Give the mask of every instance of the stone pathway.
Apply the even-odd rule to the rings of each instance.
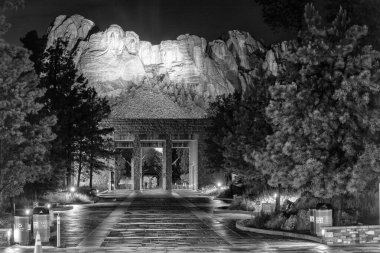
[[[220,203],[190,191],[180,191],[170,193],[159,191],[147,191],[126,196],[123,202],[113,203],[99,203],[88,206],[79,206],[63,215],[63,232],[62,237],[68,248],[62,249],[51,247],[44,247],[43,252],[69,252],[76,253],[89,252],[93,253],[104,252],[261,252],[294,252],[298,253],[317,252],[379,252],[379,245],[340,247],[331,248],[325,245],[312,242],[281,237],[257,234],[238,230],[235,226],[236,216],[232,214],[213,214],[212,209]],[[0,252],[9,253],[25,253],[33,252],[33,247],[12,246],[8,248],[0,249]]]
[[[137,196],[128,209],[115,225],[110,233],[107,237],[102,245],[104,247],[164,247],[168,248],[181,247],[206,247],[229,246],[231,245],[226,241],[205,223],[192,213],[181,203],[180,198],[176,198],[170,194],[158,194],[154,192],[147,192]]]

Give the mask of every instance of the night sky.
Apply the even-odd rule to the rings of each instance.
[[[139,35],[141,40],[145,40],[157,45],[161,40],[176,39],[178,35],[189,33],[204,37],[208,41],[216,39],[224,32],[231,30],[249,31],[254,38],[263,40],[267,44],[278,42],[292,37],[286,31],[274,32],[263,23],[261,10],[254,0],[26,0],[25,8],[7,14],[8,20],[12,25],[12,29],[4,36],[7,41],[14,44],[20,44],[19,39],[25,35],[28,31],[37,30],[40,35],[45,33],[48,26],[58,15],[66,15],[79,14],[93,21],[102,31],[112,24],[119,24],[124,30],[134,31]]]

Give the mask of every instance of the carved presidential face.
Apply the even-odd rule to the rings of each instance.
[[[109,50],[113,52],[117,55],[119,55],[122,53],[124,45],[123,41],[124,33],[123,29],[119,26],[115,25],[111,25],[107,30],[106,33],[106,37],[108,48]]]
[[[133,32],[129,31],[125,33],[124,44],[127,50],[130,54],[134,54],[134,55],[138,54],[140,41],[139,42],[139,38],[137,34]]]

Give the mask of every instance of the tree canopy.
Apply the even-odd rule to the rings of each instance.
[[[66,174],[66,185],[71,185],[71,177],[74,171],[73,166],[73,162],[78,160],[78,153],[80,157],[79,161],[81,165],[86,163],[90,172],[90,185],[93,170],[106,167],[103,158],[108,157],[111,151],[107,143],[107,135],[112,129],[100,127],[100,122],[110,114],[110,108],[106,99],[98,97],[94,88],[88,86],[87,80],[81,75],[78,75],[77,70],[73,63],[72,56],[65,48],[65,42],[58,40],[56,44],[46,50],[36,67],[41,71],[40,75],[41,77],[40,86],[46,89],[45,95],[41,98],[41,102],[45,105],[41,113],[47,115],[57,115],[57,123],[53,130],[57,137],[54,143],[52,151],[51,159],[57,171],[57,175]]]
[[[29,59],[29,54],[27,50],[19,47],[10,45],[4,42],[0,41],[0,195],[3,197],[9,197],[17,195],[21,192],[25,183],[34,181],[49,174],[50,169],[50,165],[48,157],[49,143],[55,137],[51,130],[55,123],[55,116],[36,117],[44,105],[35,102],[44,96],[45,90],[38,87],[38,78],[34,71],[32,62]]]
[[[292,30],[296,32],[306,29],[306,25],[304,17],[304,8],[307,3],[311,3],[321,10],[322,17],[326,20],[326,23],[333,21],[337,13],[341,7],[347,11],[351,24],[366,25],[369,27],[369,35],[365,39],[378,49],[380,45],[380,22],[378,18],[380,14],[380,6],[378,0],[255,0],[262,8],[264,21],[275,30],[279,29]]]
[[[268,134],[272,133],[272,129],[266,118],[265,109],[269,101],[269,96],[268,87],[273,84],[274,80],[272,76],[267,76],[263,73],[253,80],[252,87],[248,87],[244,94],[238,93],[217,97],[216,101],[210,104],[210,112],[212,124],[208,130],[207,149],[208,168],[229,173],[233,172],[251,179],[262,180],[262,174],[254,165],[248,162],[245,158],[248,151],[257,150],[262,150],[266,146],[265,138]]]
[[[268,183],[273,186],[278,186],[311,190],[316,196],[328,198],[358,191],[358,183],[365,183],[358,175],[360,161],[366,156],[379,157],[376,141],[380,125],[377,102],[380,89],[379,83],[380,73],[379,64],[380,54],[370,46],[362,44],[368,30],[366,26],[350,26],[346,11],[341,8],[335,19],[328,28],[321,23],[321,17],[312,5],[307,5],[305,9],[305,21],[308,29],[300,34],[297,46],[289,49],[285,56],[285,71],[279,75],[274,86],[270,87],[271,98],[266,113],[275,132],[267,137],[267,145],[265,153],[253,152],[254,161],[270,179]]]

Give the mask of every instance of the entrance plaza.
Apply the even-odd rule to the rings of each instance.
[[[217,214],[212,211],[223,203],[219,200],[213,200],[194,191],[188,190],[175,190],[171,191],[159,190],[130,191],[124,190],[118,190],[107,194],[105,199],[99,203],[83,205],[75,205],[72,210],[61,212],[62,222],[62,243],[66,248],[59,249],[52,246],[43,246],[43,252],[171,252],[303,252],[379,252],[379,245],[340,247],[330,247],[317,243],[303,240],[245,232],[236,229],[235,224],[238,219],[246,219],[251,215],[233,214]],[[9,253],[27,253],[35,251],[33,246],[13,246],[8,248],[1,248],[0,252]],[[116,197],[117,201],[113,201]]]

